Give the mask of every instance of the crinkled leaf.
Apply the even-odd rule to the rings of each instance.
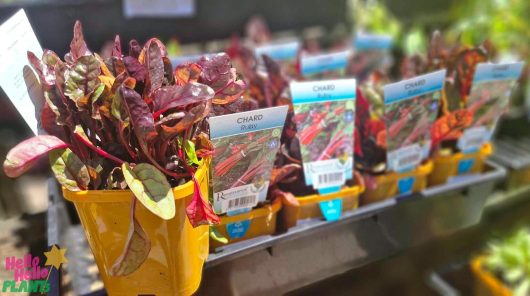
[[[138,59],[142,50],[142,48],[139,43],[135,40],[134,39],[129,41],[129,55],[137,59]]]
[[[37,159],[52,150],[66,148],[67,144],[55,136],[47,135],[39,135],[26,140],[20,143],[10,150],[7,155],[3,165],[4,171],[7,176],[14,178],[23,174],[31,168]]]
[[[208,100],[212,98],[214,94],[214,90],[204,84],[194,83],[190,83],[183,86],[176,86],[178,85],[163,87],[153,93],[153,109],[156,117],[169,109],[179,107]]]
[[[143,205],[154,214],[165,220],[172,219],[175,215],[175,205],[174,196],[170,185],[166,178],[166,176],[155,167],[147,163],[142,163],[131,168],[128,163],[123,163],[122,169],[125,180],[129,188]]]
[[[202,82],[213,88],[216,92],[221,89],[227,85],[236,78],[233,73],[231,65],[229,56],[225,53],[221,53],[211,56],[206,56],[202,57],[198,63],[201,68],[202,68],[201,77]]]
[[[114,45],[112,51],[112,56],[120,58],[122,57],[122,54],[121,43],[119,35],[117,35],[115,36]]]
[[[101,95],[105,89],[105,85],[104,83],[100,83],[99,85],[92,94],[90,99],[92,103],[92,115],[91,113],[92,118],[97,119],[101,119],[99,112],[98,103],[98,101],[101,96]]]
[[[56,136],[57,137],[64,140],[65,136],[64,129],[60,126],[57,123],[57,118],[56,114],[52,111],[47,103],[43,106],[42,111],[40,117],[40,123],[42,128],[50,135]]]
[[[33,52],[28,51],[27,56],[28,60],[32,67],[37,73],[39,77],[40,83],[48,87],[53,86],[55,83],[55,73],[52,67],[51,71],[48,66],[43,63],[39,58],[35,56]]]
[[[180,65],[176,67],[175,74],[174,73],[175,83],[178,85],[185,85],[188,83],[193,82],[197,82],[200,78],[200,77],[202,70],[200,66],[198,64],[194,63],[189,63],[187,64]]]
[[[228,239],[221,234],[216,228],[215,226],[210,226],[209,229],[210,229],[209,233],[211,238],[218,242],[223,243],[221,244],[226,244],[228,243]]]
[[[138,269],[148,257],[151,247],[150,241],[147,235],[135,217],[135,206],[136,200],[134,200],[131,209],[131,219],[128,236],[122,254],[117,258],[110,271],[111,276],[126,276],[132,273]]]
[[[227,86],[215,93],[215,97],[213,99],[213,103],[222,105],[223,104],[228,104],[233,102],[241,97],[241,96],[247,88],[246,84],[243,80],[231,81]]]
[[[197,155],[195,149],[195,145],[192,141],[188,140],[184,143],[184,148],[186,153],[187,159],[189,164],[192,164],[199,165],[200,163],[197,157]]]
[[[119,92],[123,100],[126,109],[133,127],[135,133],[137,137],[141,144],[149,141],[155,138],[157,134],[154,123],[154,120],[147,104],[142,98],[135,90],[122,86]]]
[[[151,92],[155,91],[161,87],[163,83],[164,75],[164,63],[162,58],[164,49],[160,45],[162,44],[158,41],[150,40],[146,45],[139,58],[139,61],[146,66],[147,70],[144,92],[145,95],[149,95]]]
[[[186,113],[184,117],[173,126],[160,125],[162,129],[162,134],[165,139],[169,139],[189,128],[194,124],[204,119],[209,113],[211,104],[207,103],[200,104],[192,108]]]
[[[135,58],[130,56],[123,57],[123,61],[127,70],[130,75],[138,81],[144,82],[147,71],[146,67],[142,64]]]
[[[74,101],[78,107],[78,108],[85,109],[89,99],[89,95],[93,92],[100,82],[98,77],[101,73],[99,62],[95,56],[90,55],[88,56],[83,56],[78,59],[72,68],[68,69],[65,74],[66,82],[66,86],[64,93]]]
[[[90,182],[90,176],[87,168],[81,160],[70,149],[66,148],[50,151],[49,155],[49,159],[52,171],[53,171],[59,183],[67,189],[71,191],[87,190]]]
[[[191,202],[186,208],[186,212],[189,220],[192,226],[195,227],[202,225],[220,224],[220,219],[214,212],[211,206],[208,202],[203,200],[202,195],[201,189],[194,175],[193,174],[192,178],[194,185],[194,194]]]
[[[74,59],[73,60],[73,61],[77,61],[80,57],[91,55],[91,53],[87,46],[87,45],[84,39],[81,22],[77,20],[74,26],[74,35],[72,40],[70,44],[70,58]]]
[[[126,183],[122,172],[121,167],[115,167],[109,174],[107,180],[107,188],[112,189],[122,189],[122,190],[127,188],[127,183]]]

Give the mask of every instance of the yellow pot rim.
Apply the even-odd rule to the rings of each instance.
[[[275,198],[273,203],[260,208],[254,209],[249,212],[240,214],[233,216],[220,216],[220,220],[221,220],[220,224],[215,226],[221,226],[226,224],[238,222],[244,220],[254,219],[276,214],[281,208],[282,204],[281,199]]]
[[[492,154],[494,149],[492,144],[488,142],[483,145],[480,150],[472,153],[463,154],[465,153],[461,152],[460,152],[448,155],[441,155],[435,157],[437,158],[446,159],[450,158],[458,160],[465,158],[474,158],[478,156],[485,157],[486,157]]]
[[[317,202],[322,202],[332,200],[338,198],[343,198],[351,196],[355,196],[361,194],[365,190],[364,186],[360,185],[356,185],[351,187],[346,187],[342,189],[338,192],[322,195],[318,194],[314,194],[306,196],[300,197],[296,197],[300,205],[311,204]]]
[[[70,201],[75,202],[127,202],[131,201],[131,190],[88,190],[75,192],[62,188],[64,198]],[[194,184],[191,180],[182,185],[172,188],[175,200],[181,199],[192,195],[194,191]],[[210,163],[210,158],[202,160],[195,174],[196,179],[199,184],[206,178],[208,178],[208,167]]]
[[[498,292],[494,295],[513,295],[510,289],[503,284],[505,283],[502,282],[490,272],[486,269],[484,269],[482,264],[487,256],[483,255],[474,258],[471,262],[471,268],[473,272],[488,288]]]

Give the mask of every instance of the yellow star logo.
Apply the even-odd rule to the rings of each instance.
[[[61,264],[67,263],[68,261],[65,255],[65,253],[67,249],[65,248],[59,248],[58,249],[56,245],[53,245],[51,250],[47,252],[43,252],[46,257],[46,261],[45,266],[54,266],[57,270],[60,268]]]

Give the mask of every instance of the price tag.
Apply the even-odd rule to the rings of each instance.
[[[0,42],[0,76],[0,85],[6,94],[33,132],[34,134],[38,134],[38,122],[35,115],[35,108],[32,100],[40,100],[42,97],[42,91],[36,75],[29,65],[27,57],[27,51],[32,51],[37,57],[41,57],[43,52],[38,40],[24,11],[22,9],[0,26],[0,36],[2,36],[2,42]]]

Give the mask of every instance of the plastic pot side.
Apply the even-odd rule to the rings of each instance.
[[[136,271],[127,276],[116,277],[108,275],[112,265],[122,252],[126,241],[130,223],[130,208],[133,195],[130,190],[96,190],[77,192],[73,192],[63,189],[63,194],[66,199],[73,202],[78,214],[97,264],[102,279],[109,295],[137,295],[141,294],[162,295],[192,295],[198,288],[201,281],[203,265],[208,255],[209,233],[208,226],[201,226],[193,228],[186,215],[186,205],[192,200],[194,187],[191,181],[172,189],[175,197],[176,215],[170,220],[164,220],[153,214],[140,203],[137,202],[136,217],[151,241],[151,249],[147,259]],[[209,162],[205,161],[197,170],[196,177],[200,185],[203,198],[208,198],[208,172]]]
[[[225,237],[228,239],[228,244],[252,238],[263,235],[269,235],[275,233],[276,229],[277,214],[282,206],[281,200],[277,197],[273,203],[260,208],[254,209],[247,213],[244,213],[233,216],[221,216],[221,223],[213,227]],[[227,245],[210,238],[210,247],[212,251],[219,247]]]
[[[491,155],[493,151],[492,145],[488,142],[477,152],[465,154],[461,152],[445,156],[437,156],[433,158],[434,169],[432,173],[429,177],[429,186],[444,184],[452,177],[464,174],[471,174],[483,172],[485,165],[485,161],[489,155]]]
[[[382,175],[365,177],[366,189],[362,195],[361,193],[361,205],[369,204],[380,201],[402,194],[417,192],[421,191],[427,187],[427,179],[433,169],[433,165],[431,161],[428,161],[412,171],[403,173],[389,172]],[[371,179],[371,182],[366,180]]]
[[[471,263],[471,269],[476,281],[475,282],[475,295],[480,296],[511,296],[512,294],[511,290],[507,287],[491,273],[487,270],[483,268],[482,263],[485,257],[478,257],[473,259]]]

